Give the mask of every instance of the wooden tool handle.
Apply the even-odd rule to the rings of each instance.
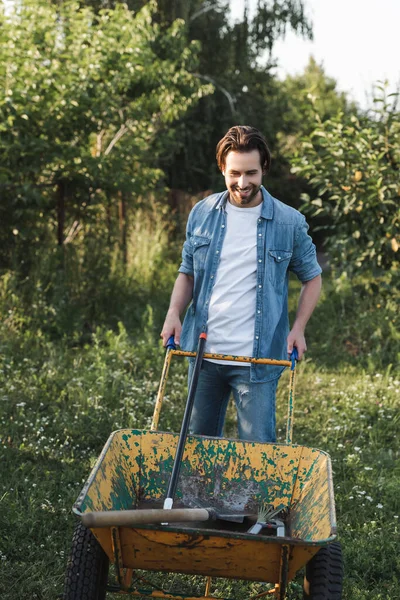
[[[83,513],[81,517],[83,524],[89,528],[119,526],[133,527],[139,524],[154,524],[178,522],[205,521],[213,517],[207,509],[199,508],[179,508],[177,509],[147,509],[95,512]]]

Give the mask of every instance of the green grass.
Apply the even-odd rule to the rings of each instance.
[[[0,459],[1,463],[0,496],[0,595],[3,600],[50,600],[62,593],[64,574],[74,523],[71,507],[111,431],[123,427],[149,427],[164,355],[152,328],[143,330],[140,339],[133,340],[121,325],[118,331],[98,329],[87,345],[73,345],[68,338],[56,341],[41,332],[4,321],[0,331]],[[345,565],[344,600],[379,600],[400,598],[399,491],[400,474],[399,443],[400,374],[398,368],[398,341],[392,330],[396,327],[395,314],[390,305],[374,311],[370,300],[356,299],[327,282],[325,295],[310,324],[308,334],[309,350],[306,360],[299,365],[295,419],[294,442],[327,450],[332,457],[339,539],[343,546]],[[186,392],[186,366],[181,362],[172,368],[160,424],[160,430],[179,430]],[[214,594],[243,600],[260,591],[261,585],[219,580],[213,587]],[[284,439],[287,375],[282,378],[278,395],[278,426],[280,439]],[[202,593],[203,579],[171,575],[170,583],[174,589],[189,589]],[[301,599],[300,576],[290,585],[288,599]],[[235,435],[234,412],[230,410],[227,422],[227,434]],[[378,325],[381,332],[373,337]]]

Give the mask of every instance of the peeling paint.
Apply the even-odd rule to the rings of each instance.
[[[123,567],[127,568],[198,574],[276,583],[279,579],[281,560],[281,539],[290,547],[289,578],[310,559],[320,546],[334,539],[334,512],[329,457],[324,452],[296,445],[255,443],[229,439],[189,436],[186,443],[175,506],[213,507],[219,510],[257,513],[261,505],[268,504],[286,510],[288,538],[277,538],[265,534],[250,536],[245,525],[241,527],[200,524],[175,524],[167,527],[144,525],[139,529],[120,527]],[[164,499],[172,468],[178,438],[176,434],[121,429],[112,435],[75,506],[76,511],[121,510],[159,503]],[[110,531],[106,529],[94,529],[94,533],[109,556],[113,560]]]
[[[286,444],[269,444],[189,435],[186,443],[174,506],[214,508],[218,511],[251,513],[254,518],[261,507],[271,505],[284,515],[287,537],[278,538],[264,530],[257,536],[249,535],[246,521],[240,524],[212,522],[175,524],[170,526],[147,525],[92,530],[112,562],[116,563],[121,586],[126,589],[128,580],[122,576],[126,568],[130,577],[135,569],[183,573],[275,583],[276,597],[283,598],[286,585],[320,548],[336,538],[336,527],[330,457],[322,451],[292,444],[295,373],[294,368],[290,374]],[[172,470],[179,435],[156,432],[172,355],[195,357],[195,353],[167,350],[150,431],[124,430],[114,432],[107,442],[74,506],[75,514],[93,511],[137,509],[162,506]],[[205,355],[206,358],[221,358],[245,362],[291,366],[292,362],[219,355]],[[136,587],[128,591],[136,596],[193,599],[156,590],[142,590]]]

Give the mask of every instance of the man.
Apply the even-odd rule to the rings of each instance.
[[[193,207],[188,219],[186,240],[183,247],[182,261],[161,335],[165,346],[170,335],[184,350],[195,351],[200,333],[207,332],[206,352],[232,355],[285,359],[296,346],[300,360],[306,350],[305,327],[318,301],[321,287],[321,269],[317,262],[315,247],[309,235],[305,218],[297,211],[272,197],[262,185],[262,178],[269,170],[271,159],[267,144],[260,131],[248,126],[237,126],[231,128],[217,146],[217,160],[228,190],[210,196]],[[266,442],[275,441],[275,399],[278,380],[283,369],[277,366],[236,363],[204,359],[199,379],[190,426],[191,433],[221,437],[226,410],[231,392],[237,405],[239,439]],[[289,333],[288,312],[288,271],[293,271],[302,283],[297,313],[293,326]],[[191,300],[182,329],[180,316]],[[193,367],[193,360],[189,367],[189,378]]]

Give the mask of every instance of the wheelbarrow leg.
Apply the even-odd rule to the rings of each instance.
[[[212,579],[209,575],[206,579],[206,584],[204,597],[209,597],[210,593]]]
[[[117,573],[117,577],[120,588],[124,591],[128,590],[131,584],[133,575],[133,569],[123,569],[121,545],[119,533],[119,527],[111,527],[111,533],[112,547],[114,556],[114,560]]]
[[[288,570],[290,550],[290,546],[284,543],[282,546],[280,562],[280,566],[279,583],[272,589],[260,593],[255,596],[252,596],[251,600],[255,600],[273,594],[277,600],[285,600],[287,583],[288,577]]]
[[[283,543],[281,552],[280,569],[279,584],[276,588],[276,598],[279,600],[284,600],[286,595],[286,590],[288,578],[289,561],[290,551],[290,546]]]

